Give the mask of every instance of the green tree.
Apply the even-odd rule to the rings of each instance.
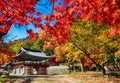
[[[31,49],[38,50],[43,50],[44,40],[40,40],[38,37],[35,41],[35,43],[33,45],[32,47],[31,45]]]
[[[16,53],[18,53],[21,47],[25,47],[25,42],[19,41],[14,41],[15,43],[9,47],[10,49]]]
[[[59,62],[63,62],[67,64],[68,64],[69,68],[71,64],[72,66],[74,63],[78,63],[81,64],[81,71],[84,71],[84,65],[83,67],[84,63],[84,60],[83,62],[84,56],[80,50],[74,46],[71,42],[67,42],[66,44],[62,45],[58,45],[55,49],[56,60]]]
[[[20,40],[16,40],[8,43],[6,44],[10,47],[7,48],[9,48],[15,52],[18,53],[21,47],[30,48],[32,47],[35,41],[31,40],[31,39],[27,37],[25,38]]]
[[[114,49],[112,48],[116,45],[118,45],[118,41],[120,38],[120,37],[113,37],[109,36],[109,29],[110,31],[109,27],[105,26],[104,27],[101,23],[97,25],[94,24],[92,20],[91,21],[79,20],[75,20],[75,21],[72,27],[70,27],[71,34],[70,37],[70,42],[78,48],[84,55],[85,56],[89,58],[96,66],[97,67],[102,70],[103,74],[105,74],[104,64],[108,62],[117,50],[118,49]],[[105,59],[105,56],[105,55],[110,58]],[[99,60],[94,60],[97,58],[99,58]],[[102,59],[103,57],[104,59]],[[114,43],[115,42],[117,43]],[[110,49],[107,49],[108,48]]]

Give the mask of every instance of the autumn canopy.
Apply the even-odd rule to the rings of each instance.
[[[115,33],[120,33],[120,4],[120,0],[61,0],[63,1],[57,0],[49,0],[49,1],[52,6],[51,11],[52,11],[51,14],[41,14],[41,12],[38,12],[36,8],[35,9],[36,4],[39,4],[39,6],[43,5],[42,2],[42,0],[0,0],[0,37],[4,36],[10,29],[12,24],[16,23],[20,26],[29,24],[29,22],[33,23],[35,27],[43,29],[45,29],[51,34],[54,39],[58,41],[59,44],[63,44],[64,43],[68,40],[69,33],[70,32],[66,29],[71,26],[76,18],[88,20],[91,19],[89,18],[93,19],[96,24],[100,22],[111,27],[111,29],[110,34],[112,35]],[[26,31],[29,33],[31,38],[35,37],[33,36],[34,32],[31,30]],[[45,24],[42,24],[42,20],[46,20]],[[52,23],[53,22],[55,23]]]

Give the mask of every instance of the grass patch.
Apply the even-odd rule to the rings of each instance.
[[[102,75],[102,72],[91,71],[87,71],[83,72],[72,71],[71,74],[75,74],[86,75]]]
[[[72,70],[71,74],[79,74],[81,72],[73,71]]]
[[[6,80],[7,82],[7,78],[4,78],[0,77],[0,83],[5,83]]]

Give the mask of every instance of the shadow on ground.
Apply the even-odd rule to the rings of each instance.
[[[59,75],[53,74],[51,75],[14,75],[10,76],[7,82],[8,83],[30,83],[36,79],[46,79],[46,81],[54,81],[54,79],[49,79],[52,78],[57,78],[64,77],[64,75]]]

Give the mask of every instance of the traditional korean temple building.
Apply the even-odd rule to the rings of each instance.
[[[13,61],[12,59],[10,70],[11,68],[11,74],[22,74],[20,75],[28,74],[26,75],[36,74],[40,75],[41,74],[47,74],[47,67],[48,67],[52,64],[48,61],[56,57],[47,55],[41,51],[32,50],[24,48],[21,48],[19,52],[17,53],[19,54],[17,54],[13,57]]]

